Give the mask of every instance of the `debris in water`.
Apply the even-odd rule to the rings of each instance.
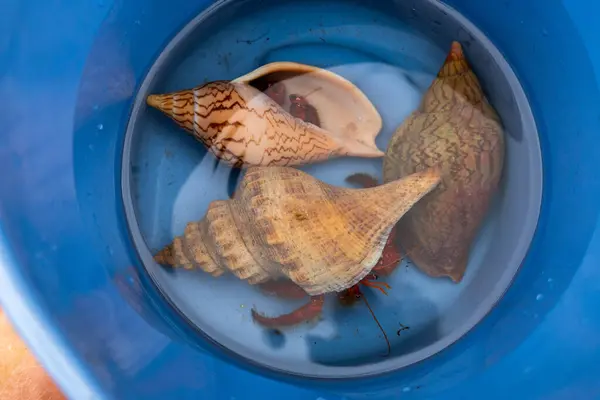
[[[404,325],[400,323],[401,328],[397,331],[397,335],[400,336],[402,331],[408,330],[411,328],[407,326],[404,326]]]

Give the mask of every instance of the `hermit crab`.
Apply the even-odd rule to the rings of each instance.
[[[266,317],[253,310],[254,319],[263,326],[278,327],[293,325],[320,314],[325,294],[342,292],[360,283],[377,287],[379,282],[371,282],[369,276],[379,261],[392,229],[401,217],[440,183],[439,170],[432,168],[373,188],[353,189],[329,185],[299,170],[289,167],[250,167],[241,181],[232,199],[211,202],[203,220],[187,224],[184,233],[158,252],[154,258],[160,264],[188,269],[200,269],[216,277],[228,272],[253,285],[261,285],[263,290],[286,291],[291,296],[310,296],[310,302],[296,311],[277,317]]]

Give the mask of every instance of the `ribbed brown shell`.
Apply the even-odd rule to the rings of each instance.
[[[297,169],[285,167],[252,167],[247,172],[240,184],[233,199],[211,203],[204,219],[188,224],[183,235],[158,253],[154,258],[161,264],[190,268],[199,268],[216,276],[228,271],[252,284],[287,277],[311,295],[341,291],[357,283],[369,273],[380,257],[391,228],[411,207],[439,183],[439,173],[432,169],[375,188],[363,189],[347,189],[328,185]]]
[[[440,167],[442,172],[442,183],[423,201],[418,203],[398,224],[398,235],[401,244],[418,267],[433,277],[447,276],[456,282],[461,281],[465,272],[472,243],[488,210],[491,198],[496,191],[502,174],[504,155],[503,130],[498,116],[485,98],[478,80],[466,60],[459,42],[454,42],[451,51],[433,83],[425,94],[420,108],[405,120],[395,133],[388,146],[384,162],[384,182],[389,182],[432,167]]]

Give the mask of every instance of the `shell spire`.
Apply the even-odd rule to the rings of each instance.
[[[192,89],[172,93],[151,95],[147,97],[147,104],[151,107],[158,109],[201,142],[218,158],[234,166],[292,166],[318,162],[337,157],[347,156],[371,158],[383,157],[384,153],[375,146],[373,141],[363,141],[353,133],[332,131],[323,129],[294,117],[268,96],[257,89],[243,82],[214,81]]]
[[[454,41],[448,54],[434,81],[424,95],[419,111],[427,113],[452,111],[463,118],[471,118],[473,112],[481,112],[484,117],[496,121],[500,120],[496,112],[488,103],[479,80],[473,71],[465,56],[462,46],[459,42]]]
[[[453,76],[458,76],[467,72],[471,70],[464,55],[463,49],[459,42],[455,41],[451,44],[451,48],[442,66],[438,72],[437,77],[440,78],[445,78]]]
[[[393,226],[413,205],[438,185],[441,177],[435,168],[375,188],[361,189],[349,189],[329,185],[297,169],[285,167],[253,167],[248,170],[231,200],[212,202],[203,220],[187,224],[183,237],[178,237],[155,256],[156,261],[167,265],[201,269],[215,276],[228,271],[252,284],[285,278],[291,280],[310,295],[338,292],[354,285],[367,275],[377,263]]]

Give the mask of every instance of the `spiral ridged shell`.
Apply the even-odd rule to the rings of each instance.
[[[297,169],[285,167],[251,167],[247,172],[240,184],[233,199],[212,202],[203,220],[187,224],[183,236],[177,238],[154,257],[159,263],[187,268],[199,268],[217,277],[227,271],[253,284],[284,278],[291,280],[311,295],[340,291],[352,286],[368,274],[379,259],[391,229],[408,210],[439,183],[439,173],[434,168],[375,188],[363,189],[349,189],[329,185]]]

